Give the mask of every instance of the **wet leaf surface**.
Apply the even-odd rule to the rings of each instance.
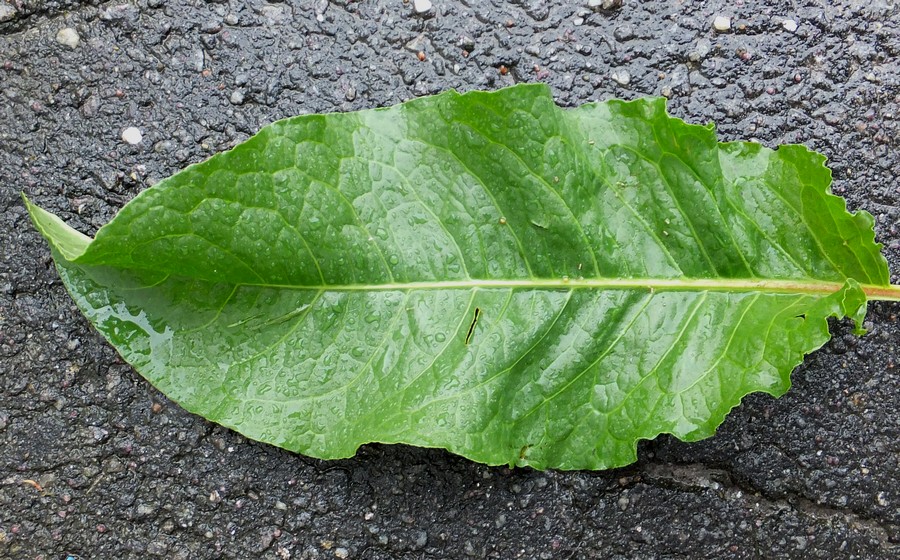
[[[380,110],[298,117],[274,123],[238,147],[171,177],[136,197],[91,241],[33,205],[32,217],[53,248],[57,267],[75,301],[97,328],[144,377],[187,409],[262,441],[320,458],[351,457],[360,445],[372,441],[442,447],[480,462],[570,469],[615,467],[635,461],[635,442],[667,432],[689,441],[710,436],[729,410],[750,392],[784,393],[793,367],[828,339],[827,317],[851,317],[860,325],[868,298],[897,299],[867,213],[848,214],[843,201],[829,193],[830,174],[822,156],[797,145],[770,150],[753,143],[718,143],[713,130],[668,117],[662,100],[614,101],[567,110],[556,107],[546,87],[531,84],[488,93],[447,93]]]

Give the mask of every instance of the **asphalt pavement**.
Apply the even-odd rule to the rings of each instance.
[[[90,235],[131,198],[164,177],[240,142],[274,119],[305,113],[373,108],[447,90],[493,89],[520,82],[546,81],[560,105],[648,95],[668,96],[670,113],[695,123],[715,122],[722,140],[756,139],[770,146],[799,142],[825,154],[834,173],[834,191],[876,217],[876,230],[897,284],[900,264],[900,5],[892,1],[535,1],[375,1],[145,0],[110,2],[58,0],[0,0],[0,559],[410,558],[900,558],[900,304],[870,303],[867,337],[856,338],[846,323],[833,323],[834,339],[793,373],[793,388],[781,400],[753,394],[732,412],[715,437],[689,445],[664,436],[640,445],[637,465],[608,472],[554,472],[484,467],[440,450],[370,444],[349,461],[317,461],[249,440],[181,410],[137,375],[89,325],[64,291],[44,242],[28,222],[20,191]]]

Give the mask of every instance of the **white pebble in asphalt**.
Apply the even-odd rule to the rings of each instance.
[[[13,20],[17,17],[18,13],[9,3],[5,2],[0,3],[0,22],[4,22]]]
[[[797,30],[798,26],[797,22],[791,19],[787,19],[782,22],[783,28],[789,32],[793,33]]]
[[[73,49],[77,48],[80,43],[80,37],[75,29],[68,27],[59,30],[56,36],[57,42]]]
[[[717,16],[714,20],[713,25],[714,29],[718,32],[728,32],[731,28],[731,18],[724,16]]]
[[[629,71],[622,69],[612,71],[611,78],[617,83],[623,86],[627,86],[630,82],[631,77]]]
[[[432,2],[429,0],[414,0],[414,8],[417,13],[425,13],[432,9]]]
[[[123,141],[134,146],[142,141],[142,133],[138,128],[134,127],[128,127],[123,131],[121,136]]]

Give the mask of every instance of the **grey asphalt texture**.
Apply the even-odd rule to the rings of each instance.
[[[119,358],[73,306],[54,270],[47,246],[28,222],[20,190],[90,235],[137,193],[187,165],[235,145],[272,120],[301,113],[366,109],[447,90],[493,89],[519,82],[546,81],[564,107],[615,97],[667,95],[671,113],[694,123],[716,122],[722,140],[757,139],[768,145],[799,142],[828,155],[836,192],[876,216],[876,230],[897,284],[900,265],[900,6],[889,1],[700,2],[627,0],[604,11],[577,2],[435,0],[431,11],[417,15],[410,0],[373,1],[149,0],[80,3],[69,0],[0,0],[0,559],[400,558],[900,558],[900,304],[871,303],[865,338],[855,338],[845,322],[833,323],[834,339],[793,373],[794,387],[780,400],[753,394],[732,412],[715,437],[690,445],[664,436],[641,444],[639,463],[609,472],[542,472],[484,467],[440,450],[370,444],[349,460],[323,463],[255,442],[185,412],[160,394]],[[131,125],[144,133],[138,145],[124,143],[120,133]],[[715,15],[732,16],[730,32],[719,33],[712,26]]]

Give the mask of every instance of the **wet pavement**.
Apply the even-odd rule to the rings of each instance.
[[[417,1],[195,1],[77,2],[65,0],[17,0],[0,6],[0,558],[459,558],[892,558],[900,554],[900,304],[871,303],[867,337],[855,338],[846,324],[834,323],[835,338],[793,373],[794,387],[782,399],[749,395],[711,439],[690,445],[664,437],[641,445],[639,463],[617,471],[560,473],[485,467],[437,450],[371,444],[350,460],[324,463],[259,444],[189,414],[148,386],[90,327],[63,290],[43,241],[29,225],[19,191],[90,235],[138,192],[187,165],[234,145],[275,119],[302,113],[374,108],[449,89],[492,89],[524,81],[545,81],[563,106],[616,97],[666,95],[672,113],[695,123],[716,122],[722,140],[757,139],[770,146],[797,141],[828,155],[837,191],[852,208],[871,211],[896,283],[900,280],[900,5],[884,0],[834,2],[540,1],[491,2]]]

